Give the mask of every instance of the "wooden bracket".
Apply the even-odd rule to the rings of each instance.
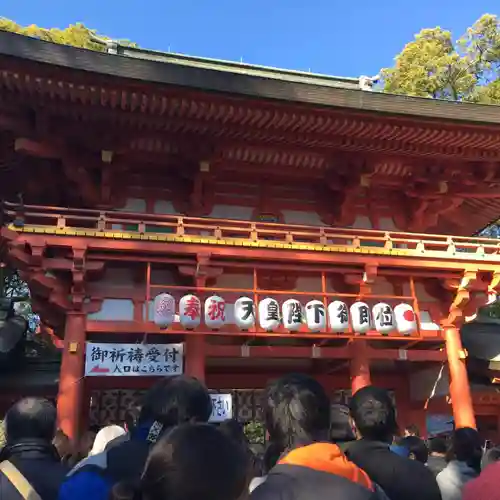
[[[471,299],[471,292],[478,279],[478,271],[464,271],[463,276],[456,290],[455,296],[449,310],[448,318],[447,318],[446,323],[457,326],[465,321],[465,310]]]

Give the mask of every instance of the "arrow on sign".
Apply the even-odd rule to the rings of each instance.
[[[90,373],[108,373],[111,371],[107,368],[102,368],[98,365],[96,365],[91,369]]]

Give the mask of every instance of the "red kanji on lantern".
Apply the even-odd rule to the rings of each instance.
[[[211,300],[208,307],[207,314],[211,321],[219,320],[225,321],[225,302],[215,300]]]
[[[199,317],[200,317],[201,311],[200,312],[201,306],[199,301],[196,297],[192,296],[186,302],[184,310],[184,315],[191,318],[193,320]]]

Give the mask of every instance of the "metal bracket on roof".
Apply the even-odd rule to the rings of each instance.
[[[106,52],[110,54],[118,54],[118,52],[119,42],[118,42],[114,40],[107,39],[103,39],[92,34],[90,34],[90,39],[94,42],[106,46]]]
[[[367,91],[372,91],[373,87],[373,85],[379,81],[380,79],[380,75],[375,75],[377,76],[370,77],[363,75],[359,77],[358,84],[360,90]]]

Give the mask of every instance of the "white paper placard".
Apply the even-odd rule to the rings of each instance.
[[[209,422],[222,422],[226,420],[232,419],[232,394],[211,394],[212,402],[212,413]]]
[[[131,344],[97,343],[88,342],[86,346],[85,369],[85,376],[175,376],[183,373],[183,344]]]

